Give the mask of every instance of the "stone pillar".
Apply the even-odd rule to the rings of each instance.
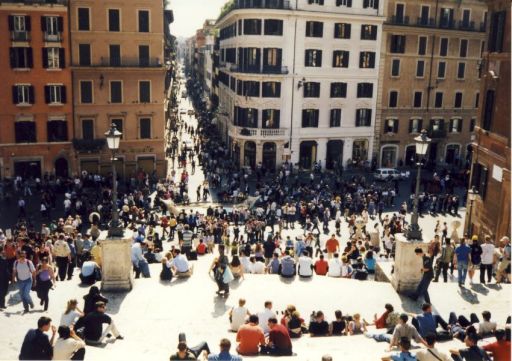
[[[321,138],[317,140],[318,147],[317,148],[317,152],[316,161],[321,163],[322,168],[325,168],[326,163],[327,147],[327,141],[325,138]]]
[[[255,159],[256,167],[258,164],[262,164],[263,156],[263,144],[261,141],[257,141],[256,144],[256,155]]]
[[[428,244],[424,242],[412,242],[407,240],[403,234],[395,234],[395,239],[396,243],[395,248],[395,255],[394,270],[391,282],[396,291],[401,294],[410,294],[414,292],[422,277],[421,269],[423,265],[422,262],[422,258],[417,256],[414,251],[417,248],[422,248],[424,253],[427,254]]]
[[[132,239],[133,231],[125,230],[123,237],[108,237],[108,231],[102,231],[98,240],[100,241],[102,253],[102,276],[101,287],[103,291],[120,292],[130,291],[133,285],[132,270],[131,253]]]

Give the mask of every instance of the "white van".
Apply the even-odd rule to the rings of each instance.
[[[397,169],[391,168],[377,168],[373,175],[375,179],[378,180],[383,180],[381,181],[393,179],[394,180],[398,180],[402,179],[402,175]]]

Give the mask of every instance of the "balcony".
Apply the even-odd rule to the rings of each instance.
[[[422,27],[428,27],[430,28],[435,27],[435,19],[433,18],[426,18],[418,17],[416,23],[417,26]]]
[[[30,41],[31,37],[30,36],[30,32],[28,31],[11,31],[11,40],[14,41],[25,42]]]
[[[231,125],[229,127],[229,135],[234,138],[251,139],[255,140],[256,139],[266,140],[273,139],[281,139],[289,137],[288,129],[284,128],[262,129],[264,128],[250,128]]]
[[[476,32],[486,32],[486,26],[485,22],[478,24],[473,21],[456,21],[452,19],[442,19],[436,24],[435,18],[428,18],[418,17],[414,23],[414,21],[410,21],[408,16],[399,17],[392,16],[386,23],[390,25],[411,26],[421,27],[428,28],[436,28],[448,30],[454,30]]]
[[[401,16],[399,17],[395,15],[393,15],[389,23],[395,25],[409,25],[409,17],[407,16]]]
[[[34,4],[35,5],[66,5],[68,4],[68,0],[1,0],[0,3],[21,4],[30,5]]]
[[[100,151],[104,147],[106,143],[106,139],[102,138],[98,139],[78,139],[74,138],[72,141],[74,147],[76,151],[86,153],[91,153]]]
[[[89,65],[81,65],[78,63],[74,64],[74,66],[90,67],[110,67],[117,68],[115,67],[126,68],[164,68],[164,64],[162,62],[160,58],[152,58],[140,59],[137,57],[123,57],[119,58],[101,57],[99,61],[93,62]]]
[[[285,75],[289,73],[287,66],[264,66],[260,68],[259,66],[242,66],[233,64],[229,67],[229,71],[239,73],[243,73],[266,74],[276,74]]]
[[[62,40],[62,33],[52,34],[46,32],[44,33],[43,34],[43,40],[46,42],[61,42]]]
[[[428,136],[433,139],[445,138],[447,134],[447,132],[445,128],[434,128],[430,127],[428,131]]]
[[[292,8],[289,0],[233,0],[224,5],[219,16],[218,20],[222,19],[226,15],[232,11],[240,9],[270,9],[291,10]]]

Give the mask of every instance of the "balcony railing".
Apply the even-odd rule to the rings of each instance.
[[[25,4],[29,5],[33,4],[42,5],[51,5],[55,4],[62,5],[66,5],[68,4],[68,0],[1,0],[0,3],[8,3]]]
[[[46,42],[61,42],[62,40],[62,34],[60,33],[54,34],[50,34],[45,32],[43,35],[43,40]]]
[[[24,41],[22,42],[30,41],[31,37],[30,36],[30,32],[28,31],[11,31],[11,40],[14,41]]]
[[[264,128],[251,128],[238,126],[230,125],[230,135],[236,137],[261,138],[266,138],[264,139],[273,138],[283,138],[288,136],[288,129],[284,128],[273,128],[271,129],[267,128],[263,129]]]
[[[396,25],[409,25],[409,17],[407,16],[400,16],[393,15],[391,18],[391,19],[390,23]]]
[[[105,145],[106,144],[106,140],[102,138],[98,139],[80,139],[74,138],[72,141],[73,145],[75,149],[76,150],[80,152],[97,152],[101,150]]]
[[[100,61],[94,62],[94,61],[89,65],[81,65],[78,63],[74,66],[99,67],[122,67],[145,68],[163,68],[164,66],[160,58],[156,58],[140,59],[137,57],[123,57],[119,58],[101,57]]]
[[[289,71],[287,66],[264,66],[260,68],[259,66],[244,66],[233,64],[228,68],[232,72],[244,73],[267,74],[282,74],[286,75]]]
[[[486,24],[482,22],[478,24],[473,21],[464,21],[462,20],[456,21],[452,19],[442,19],[436,24],[435,18],[426,18],[418,17],[414,23],[414,21],[410,21],[408,16],[399,17],[391,16],[391,18],[386,22],[391,25],[414,26],[418,27],[435,28],[450,30],[470,31],[475,32],[486,32]]]
[[[222,9],[218,19],[222,19],[227,14],[234,10],[241,9],[274,9],[291,10],[292,8],[289,0],[232,0],[231,2],[226,4],[223,9]]]
[[[444,127],[440,129],[430,128],[429,128],[428,132],[428,136],[433,139],[444,138],[445,138],[447,134],[447,130]]]
[[[417,26],[422,27],[435,27],[435,19],[433,18],[426,18],[418,17],[416,23]]]

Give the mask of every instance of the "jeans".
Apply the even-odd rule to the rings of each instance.
[[[484,284],[485,282],[485,273],[487,270],[487,281],[489,284],[492,280],[492,275],[493,265],[491,264],[483,264],[483,262],[480,266],[480,283]]]
[[[428,291],[428,288],[432,280],[432,277],[424,275],[421,280],[417,287],[417,288],[413,297],[414,298],[416,299],[422,296],[424,297],[425,302],[430,303],[431,303]]]
[[[25,280],[19,280],[18,283],[20,294],[23,304],[25,311],[28,311],[29,305],[32,307],[34,306],[31,298],[30,293],[32,286],[32,278],[29,278]]]
[[[66,279],[66,275],[68,270],[68,264],[69,260],[68,257],[57,257],[55,258],[58,268],[59,281],[63,281]]]
[[[449,263],[441,262],[439,262],[437,270],[436,269],[435,279],[436,283],[438,281],[441,274],[442,273],[445,284],[447,282],[447,278]]]
[[[392,335],[385,333],[383,334],[372,334],[371,336],[375,341],[380,342],[391,342],[392,336]]]
[[[468,268],[468,263],[466,262],[460,262],[460,260],[457,264],[458,276],[458,281],[459,285],[461,285],[465,284]]]

